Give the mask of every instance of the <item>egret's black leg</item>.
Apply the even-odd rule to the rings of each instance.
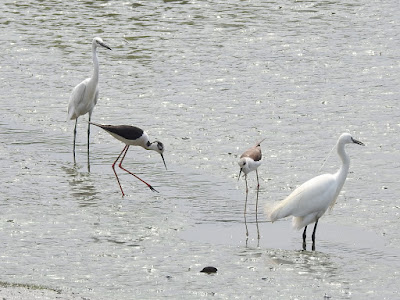
[[[88,132],[87,141],[87,154],[88,168],[88,172],[90,172],[90,157],[89,153],[90,143],[90,127],[91,115],[89,112]]]
[[[305,252],[306,248],[306,234],[307,226],[305,226],[302,237],[303,237],[303,249]]]
[[[87,152],[89,158],[90,139],[90,127],[91,115],[89,112],[89,120],[88,124],[87,137]]]
[[[317,221],[316,220],[312,235],[312,250],[315,251],[315,235],[318,222],[318,218]]]
[[[77,129],[77,124],[78,118],[76,118],[75,126],[74,127],[74,131],[73,146],[73,155],[74,163],[76,163],[75,152],[76,139]]]

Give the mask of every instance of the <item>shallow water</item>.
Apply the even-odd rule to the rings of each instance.
[[[210,1],[100,1],[72,2],[2,1],[2,13],[0,106],[2,111],[0,137],[1,195],[0,234],[2,241],[0,281],[60,289],[64,294],[93,299],[178,299],[214,297],[218,299],[270,298],[275,299],[390,299],[398,297],[400,232],[399,175],[400,159],[399,116],[399,12],[395,1],[354,1],[292,2],[232,1],[218,4]],[[334,209],[320,220],[317,235],[317,252],[301,251],[301,232],[291,230],[290,219],[270,224],[260,211],[258,228],[262,237],[258,240],[255,219],[255,174],[249,174],[250,185],[248,221],[249,237],[246,241],[243,211],[245,197],[243,180],[238,181],[237,159],[243,151],[266,136],[262,145],[264,161],[259,171],[261,181],[260,206],[282,199],[295,187],[316,174],[340,134],[346,131],[365,143],[367,147],[347,146],[352,162],[347,181]],[[101,123],[138,125],[166,145],[166,171],[158,154],[131,147],[125,160],[125,166],[153,185],[160,193],[154,193],[130,175],[119,172],[122,185],[127,196],[122,197],[110,166],[124,146],[99,128],[91,128],[90,173],[86,151],[87,116],[80,118],[78,126],[77,165],[72,160],[73,121],[67,122],[66,108],[72,88],[91,73],[90,43],[93,36],[101,36],[113,51],[99,50],[100,70],[100,98],[91,120]],[[321,172],[334,172],[340,163],[333,152]],[[218,267],[218,274],[208,275],[198,272],[207,265]]]

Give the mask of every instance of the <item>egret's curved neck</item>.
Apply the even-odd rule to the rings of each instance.
[[[96,82],[98,81],[99,73],[99,65],[97,53],[97,48],[93,43],[92,48],[93,66],[94,66],[92,80],[94,80]]]
[[[339,191],[342,187],[346,179],[349,169],[350,163],[350,159],[348,155],[345,151],[345,144],[340,142],[339,142],[337,146],[337,152],[341,160],[342,160],[342,164],[336,175],[338,179],[338,189]]]

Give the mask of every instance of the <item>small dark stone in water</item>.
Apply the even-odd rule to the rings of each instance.
[[[217,268],[210,266],[206,267],[204,267],[200,272],[208,273],[208,274],[212,273],[216,273],[217,272]]]

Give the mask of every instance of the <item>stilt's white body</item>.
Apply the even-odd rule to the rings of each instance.
[[[250,172],[258,170],[256,169],[261,165],[262,153],[260,144],[266,139],[264,139],[258,143],[254,146],[245,151],[240,157],[240,159],[238,162],[240,169],[239,178],[242,171],[246,176]]]
[[[139,146],[144,148],[148,150],[156,150],[154,149],[150,149],[148,145],[149,144],[153,146],[154,147],[157,145],[155,144],[150,144],[149,141],[149,137],[147,133],[143,131],[142,135],[138,138],[134,140],[128,139],[125,138],[115,133],[111,132],[109,132],[113,137],[129,146]]]
[[[261,164],[262,163],[261,160],[257,161],[254,161],[252,158],[248,157],[243,157],[241,158],[242,166],[241,171],[246,175],[251,172],[257,170],[257,169]],[[244,161],[245,163],[242,162]],[[240,166],[240,161],[239,164]]]

